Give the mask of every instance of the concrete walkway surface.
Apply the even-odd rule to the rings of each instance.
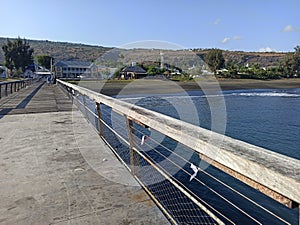
[[[59,87],[40,83],[36,83],[29,87],[0,100],[0,200],[0,224],[79,224],[123,225],[138,224],[144,225],[151,224],[170,224],[165,217],[127,170],[116,158],[111,151],[103,142],[96,132],[77,109],[73,107],[71,102]]]

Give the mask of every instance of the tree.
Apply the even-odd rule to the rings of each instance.
[[[12,71],[14,69],[14,65],[11,55],[13,55],[14,43],[9,40],[7,40],[7,44],[2,46],[2,50],[4,51],[5,57],[5,65],[8,69]]]
[[[152,65],[148,67],[147,72],[148,75],[155,75],[159,73],[158,70],[155,65]]]
[[[224,68],[225,64],[225,60],[222,53],[222,50],[218,49],[211,49],[205,56],[205,61],[209,67],[214,73],[215,74],[218,69]]]
[[[300,76],[300,46],[297,46],[293,49],[295,49],[294,57],[295,69],[295,73],[299,78]]]
[[[284,59],[283,65],[284,69],[284,71],[288,76],[293,75],[294,71],[294,57],[293,53],[287,53]]]
[[[37,58],[38,64],[48,69],[52,68],[51,67],[51,63],[55,62],[54,61],[54,58],[50,56],[46,55],[41,55],[37,56]]]
[[[300,46],[297,46],[293,49],[295,49],[295,52],[287,53],[284,59],[283,66],[286,74],[292,76],[296,75],[297,76],[299,77],[300,75]]]
[[[33,59],[32,55],[34,50],[31,48],[25,39],[23,41],[19,36],[15,41],[11,41],[8,39],[6,44],[2,46],[5,56],[5,66],[12,71],[15,69],[17,70],[21,69],[23,73],[24,72],[26,67],[27,66],[33,63]]]

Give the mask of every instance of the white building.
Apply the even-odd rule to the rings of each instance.
[[[98,74],[97,67],[94,63],[78,61],[60,61],[54,64],[54,71],[55,73],[58,78],[72,78],[93,77],[97,77]]]

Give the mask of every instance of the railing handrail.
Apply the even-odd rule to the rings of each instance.
[[[32,79],[29,78],[21,80],[8,81],[0,82],[0,85],[2,85],[14,83],[19,83],[31,80]]]
[[[300,160],[283,155],[245,142],[234,139],[171,117],[154,111],[101,94],[88,89],[59,80],[57,82],[70,88],[98,103],[102,103],[134,120],[146,125],[179,142],[189,147],[202,156],[207,159],[213,160],[213,162],[225,167],[225,172],[228,169],[240,175],[260,184],[269,190],[263,193],[268,194],[269,191],[273,191],[281,196],[290,200],[294,203],[300,204]],[[282,203],[286,200],[280,201],[279,197],[273,197]]]

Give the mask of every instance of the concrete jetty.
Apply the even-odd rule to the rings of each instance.
[[[48,224],[99,224],[103,225],[156,224],[171,224],[124,167],[117,159],[82,115],[73,105],[71,100],[66,96],[58,86],[37,82],[28,87],[1,99],[0,106],[0,224]],[[127,184],[115,182],[118,178],[126,180]],[[109,179],[102,174],[108,174],[115,179]],[[92,165],[88,159],[94,159]]]

